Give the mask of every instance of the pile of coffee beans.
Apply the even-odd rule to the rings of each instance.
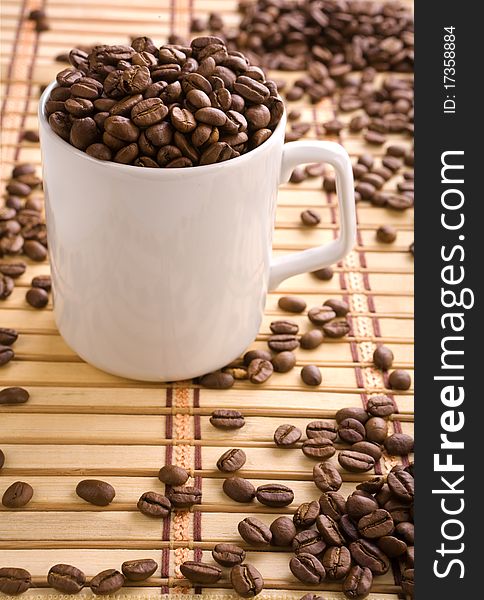
[[[215,36],[194,38],[189,45],[170,44],[157,47],[150,38],[140,37],[133,40],[130,46],[96,46],[88,53],[76,47],[68,55],[72,66],[57,74],[57,87],[53,89],[45,107],[49,123],[54,132],[72,145],[97,159],[144,167],[185,167],[210,164],[234,158],[259,146],[270,137],[281,118],[284,108],[275,83],[267,79],[261,68],[252,65],[242,52],[228,49],[223,39]]]

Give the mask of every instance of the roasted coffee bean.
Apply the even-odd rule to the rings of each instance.
[[[39,242],[35,240],[26,240],[23,246],[23,250],[24,254],[28,256],[32,260],[39,262],[44,260],[47,256],[47,251],[45,247]]]
[[[335,520],[339,520],[342,515],[345,511],[346,506],[346,502],[343,496],[337,492],[333,491],[329,491],[322,494],[319,499],[320,513],[328,516]]]
[[[351,568],[343,584],[343,592],[346,598],[350,600],[362,600],[367,597],[370,593],[373,581],[373,575],[370,569],[365,567],[363,568],[357,565],[351,566]]]
[[[241,449],[230,449],[223,453],[218,460],[216,464],[217,468],[221,471],[227,473],[236,471],[240,469],[245,464],[246,460],[246,456],[245,452]]]
[[[135,104],[131,110],[131,119],[136,126],[146,128],[155,125],[164,119],[168,113],[168,109],[160,98],[150,98],[139,101],[137,104]],[[172,124],[178,129],[175,124],[172,115]]]
[[[269,348],[275,352],[291,351],[295,349],[300,345],[295,335],[287,334],[277,334],[269,337],[268,344]]]
[[[359,566],[368,568],[372,571],[373,575],[382,575],[389,571],[390,566],[390,562],[386,555],[373,543],[365,539],[360,539],[351,543],[349,547],[350,552],[353,559]]]
[[[28,185],[19,181],[13,180],[7,185],[6,189],[8,193],[14,196],[24,197],[29,195],[32,190]]]
[[[43,308],[48,305],[49,298],[48,294],[45,290],[41,288],[33,287],[27,291],[26,296],[26,300],[28,304],[34,308],[39,308],[37,309]]]
[[[294,493],[291,489],[284,485],[276,483],[269,484],[265,484],[258,487],[256,493],[256,498],[260,503],[270,507],[275,507],[275,508],[287,506],[293,502],[294,498]]]
[[[373,361],[376,367],[386,371],[392,366],[394,358],[393,352],[389,348],[385,346],[378,346],[373,355]]]
[[[0,345],[0,367],[3,366],[9,362],[14,358],[14,354],[13,350],[9,347]]]
[[[366,435],[365,426],[357,420],[351,418],[347,418],[339,423],[338,432],[340,438],[350,444],[363,441]]]
[[[235,366],[228,366],[223,368],[223,373],[228,373],[236,380],[248,380],[248,373],[247,369],[243,366],[233,365]]]
[[[414,439],[410,436],[406,434],[401,433],[397,433],[389,436],[383,442],[386,450],[389,455],[399,456],[403,456],[413,452],[414,446]]]
[[[138,501],[137,506],[138,510],[143,514],[147,516],[159,518],[165,518],[171,513],[171,505],[170,501],[167,497],[152,491],[149,491],[142,494]]]
[[[292,548],[295,554],[307,553],[316,556],[322,553],[326,547],[326,543],[322,540],[318,531],[311,529],[307,529],[296,534],[292,542]]]
[[[385,554],[390,558],[395,558],[400,556],[404,554],[407,550],[407,544],[403,541],[390,535],[380,537],[377,541],[377,545],[381,551]]]
[[[379,492],[384,484],[385,480],[383,477],[376,477],[369,480],[363,482],[357,485],[356,488],[358,490],[364,491],[370,494],[375,494]],[[363,442],[368,445],[371,443]]]
[[[244,503],[250,502],[256,497],[256,490],[252,483],[246,479],[236,476],[225,479],[222,487],[225,494],[235,501],[237,502]]]
[[[0,390],[0,405],[5,404],[19,404],[24,403],[28,401],[30,396],[29,392],[25,389],[20,387],[8,387]]]
[[[21,568],[7,567],[2,567],[0,570],[0,592],[6,595],[10,595],[14,596],[22,594],[28,590],[31,586],[31,574],[26,570]]]
[[[270,544],[272,537],[272,531],[261,521],[254,517],[248,517],[238,523],[238,531],[242,538],[249,544],[258,546]]]
[[[158,563],[154,560],[150,558],[144,559],[136,559],[123,562],[121,569],[126,579],[137,582],[146,580],[153,575],[158,568]]]
[[[245,425],[245,421],[244,417],[241,412],[236,410],[226,409],[218,409],[213,411],[210,419],[210,423],[215,427],[221,429],[239,429]]]
[[[390,194],[387,199],[386,205],[390,208],[395,210],[402,211],[406,210],[414,205],[413,197],[408,196],[403,194],[398,195],[396,194]]]
[[[307,209],[308,210],[302,211],[300,216],[302,223],[307,226],[314,226],[318,225],[321,221],[321,217],[319,215],[316,211]]]
[[[381,133],[375,131],[369,130],[367,130],[363,137],[365,141],[369,144],[376,145],[381,145],[385,143],[386,139],[385,135]]]
[[[307,176],[303,167],[296,167],[292,172],[292,173],[289,180],[291,183],[300,183],[305,180]],[[302,214],[301,217],[302,219]]]
[[[367,403],[367,412],[373,416],[381,417],[385,417],[389,416],[397,411],[395,403],[392,398],[382,394],[370,397]]]
[[[405,554],[405,562],[408,567],[414,567],[414,546],[410,546],[412,547],[407,547]]]
[[[275,355],[271,360],[273,367],[275,372],[284,373],[289,371],[295,366],[296,362],[296,357],[294,353],[290,351],[283,351]]]
[[[6,328],[0,327],[0,345],[6,346],[10,346],[17,340],[18,336],[18,332],[15,330],[10,328]],[[1,404],[1,399],[0,402]]]
[[[321,373],[318,367],[313,365],[305,365],[301,370],[301,378],[304,383],[309,386],[318,386],[322,383],[322,378]]]
[[[334,491],[339,490],[342,484],[342,479],[338,470],[330,463],[326,462],[322,462],[313,467],[313,479],[316,486],[323,492]]]
[[[389,512],[383,509],[376,509],[376,510],[362,517],[358,522],[358,528],[360,533],[363,537],[371,539],[375,538],[379,538],[392,533],[394,529],[394,522]]]
[[[115,489],[108,483],[103,481],[92,479],[87,479],[79,482],[76,487],[76,494],[85,501],[98,506],[107,506],[112,502],[115,496]]]
[[[325,267],[323,268],[312,272],[312,273],[315,277],[323,281],[328,281],[332,279],[334,274],[334,270],[330,267]]]
[[[218,566],[207,563],[195,561],[186,561],[180,565],[180,570],[183,576],[194,583],[207,584],[212,584],[217,582],[222,576],[222,571]]]
[[[4,452],[0,449],[0,469],[4,466],[5,462],[5,456]]]
[[[114,594],[123,587],[125,580],[124,575],[115,569],[108,569],[99,573],[90,580],[90,587],[92,592],[97,595],[105,595]]]
[[[52,284],[50,275],[41,275],[33,278],[31,282],[31,286],[34,288],[40,288],[48,292],[50,292]]]
[[[401,585],[404,592],[412,597],[414,596],[414,569],[413,568],[409,569],[405,569],[402,574]]]
[[[302,449],[303,453],[309,458],[316,460],[323,461],[327,460],[333,456],[336,452],[333,443],[330,439],[323,437],[314,437],[303,442]]]
[[[231,570],[230,575],[231,584],[234,590],[238,595],[247,598],[251,598],[257,595],[262,591],[264,585],[264,581],[258,570],[253,566],[249,564],[235,565]]]
[[[66,564],[56,564],[48,571],[47,580],[49,586],[62,593],[67,594],[75,594],[80,592],[86,583],[86,577],[84,573],[76,567]]]
[[[381,459],[382,451],[381,446],[376,443],[367,441],[360,441],[353,444],[351,450],[355,452],[366,454],[374,458],[375,462]]]
[[[306,303],[303,299],[296,296],[281,296],[278,301],[278,306],[283,310],[294,313],[299,313],[303,312],[306,308]]]
[[[384,504],[383,508],[387,510],[391,515],[395,523],[399,523],[413,520],[412,513],[413,507],[405,501],[400,500],[393,496],[392,495],[388,501]]]
[[[400,538],[405,541],[407,545],[412,546],[414,545],[414,527],[413,523],[403,522],[396,525],[395,530],[395,534]]]
[[[306,349],[314,349],[322,344],[324,340],[324,336],[322,331],[318,329],[312,329],[301,336],[300,340],[300,344],[301,348]]]
[[[279,320],[280,321],[275,321],[271,322],[270,327],[272,333],[277,334],[293,334],[293,335],[297,334],[299,330],[299,327],[296,322]]]
[[[345,540],[338,525],[337,521],[332,518],[328,516],[323,514],[318,517],[316,521],[316,526],[322,537],[325,542],[330,546],[342,546],[345,544]]]
[[[334,546],[326,549],[322,558],[322,563],[325,569],[327,578],[334,580],[344,579],[349,572],[351,567],[351,556],[349,550],[344,546]]]
[[[396,240],[397,236],[397,232],[395,228],[389,225],[382,225],[377,229],[376,233],[376,237],[379,242],[388,244],[392,243]]]
[[[287,547],[291,545],[296,534],[296,527],[292,519],[286,516],[277,517],[271,524],[270,529],[272,536],[271,544],[279,547]]]
[[[390,472],[387,477],[387,483],[394,496],[403,501],[408,502],[412,502],[414,498],[414,479],[412,475],[403,470],[399,470]]]
[[[2,498],[2,504],[8,508],[20,508],[26,506],[30,501],[33,495],[34,491],[31,485],[23,481],[18,481],[11,484],[5,491]]]
[[[338,523],[339,528],[347,542],[356,541],[360,536],[357,528],[355,524],[351,518],[348,514],[343,514]]]
[[[322,306],[311,308],[308,312],[308,317],[311,322],[319,326],[323,325],[327,323],[336,317],[336,314],[333,309],[328,306]]]
[[[272,376],[274,369],[272,363],[269,361],[261,359],[255,359],[248,365],[248,377],[251,382],[255,384],[260,384],[265,382]]]
[[[390,375],[388,380],[390,388],[398,390],[408,390],[411,386],[411,378],[408,372],[401,370],[394,370]]]
[[[223,543],[219,543],[212,549],[212,556],[216,562],[225,567],[233,567],[240,564],[245,560],[246,552],[241,548],[235,544]]]
[[[339,453],[338,460],[342,467],[349,472],[360,473],[368,471],[372,469],[375,463],[375,461],[373,457],[369,455],[346,450]]]
[[[326,574],[323,566],[316,556],[306,553],[301,553],[291,559],[289,565],[291,571],[296,578],[303,583],[313,585],[321,583],[325,578]]]
[[[346,512],[355,522],[379,508],[377,500],[370,494],[366,492],[359,490],[349,495],[346,501]]]
[[[298,442],[302,436],[302,432],[298,428],[293,425],[289,424],[283,424],[278,427],[274,433],[274,441],[277,446],[284,447],[288,447],[292,446]]]
[[[234,378],[229,373],[225,373],[221,371],[211,373],[207,374],[200,378],[200,383],[203,387],[215,389],[227,389],[231,388],[234,384]],[[212,421],[211,419],[212,424],[214,424]]]
[[[183,468],[179,466],[173,465],[165,465],[159,470],[158,477],[160,481],[168,485],[177,487],[185,484],[189,477],[188,472]]]
[[[348,408],[343,408],[337,411],[335,417],[337,424],[341,423],[344,419],[350,418],[358,420],[360,423],[365,424],[369,417],[366,411],[361,407],[346,407]]]
[[[166,492],[168,499],[173,507],[184,509],[189,508],[194,505],[201,503],[202,494],[200,490],[192,486],[184,486],[180,487],[174,487]]]
[[[308,438],[324,437],[331,440],[331,441],[335,441],[337,437],[337,428],[335,424],[330,421],[321,420],[319,421],[313,421],[309,423],[306,427],[306,434]]]
[[[319,504],[316,500],[311,502],[306,502],[300,505],[296,510],[293,517],[294,524],[299,528],[306,528],[310,527],[315,523],[316,519],[319,515],[320,509]]]
[[[250,350],[244,354],[243,361],[247,367],[252,361],[256,359],[260,359],[270,361],[272,357],[270,352],[263,350]]]
[[[350,326],[348,322],[342,320],[332,321],[333,322],[323,324],[323,331],[326,336],[330,338],[340,338],[345,336],[350,333]]]
[[[0,274],[7,276],[13,279],[15,279],[23,275],[26,269],[26,264],[22,262],[18,262],[14,263],[0,263]]]
[[[327,306],[335,312],[336,317],[345,317],[348,313],[350,309],[348,303],[341,299],[329,299],[324,302],[323,306]]]

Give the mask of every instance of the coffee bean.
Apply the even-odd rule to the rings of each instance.
[[[326,549],[326,543],[321,538],[319,533],[311,528],[296,534],[292,543],[292,548],[296,555],[303,554],[310,554],[316,556],[320,555]]]
[[[283,310],[294,313],[299,313],[303,312],[306,308],[306,303],[303,299],[296,296],[281,296],[278,301],[278,306]]]
[[[334,491],[339,490],[342,484],[342,479],[338,470],[330,463],[323,462],[313,466],[313,479],[316,486],[323,492]]]
[[[256,359],[260,359],[270,361],[272,357],[268,351],[264,350],[250,350],[244,354],[243,361],[247,367],[252,361]]]
[[[316,437],[304,441],[302,448],[303,453],[309,458],[316,460],[323,461],[327,460],[333,456],[336,452],[333,443],[330,439],[323,437]]]
[[[338,460],[341,466],[349,472],[360,473],[368,471],[373,468],[375,461],[373,457],[369,455],[346,450],[339,453]]]
[[[343,592],[346,598],[350,600],[362,600],[367,597],[370,593],[373,581],[373,575],[370,569],[365,567],[363,568],[357,565],[353,565],[350,569],[343,584]]]
[[[229,374],[218,371],[216,372],[207,374],[200,378],[200,384],[205,387],[215,389],[227,389],[231,388],[234,384],[234,378]]]
[[[79,482],[76,487],[76,494],[85,501],[98,506],[107,506],[112,502],[115,496],[115,489],[108,483],[103,481],[92,479],[87,479]]]
[[[394,357],[393,353],[388,347],[384,346],[378,346],[373,355],[373,361],[376,367],[381,369],[386,370],[390,369],[393,363]]]
[[[337,521],[329,516],[322,514],[317,518],[316,523],[317,528],[320,533],[322,538],[328,545],[333,546],[341,546],[345,544],[345,540],[339,528]]]
[[[357,528],[350,516],[347,514],[343,514],[338,523],[339,528],[343,535],[345,539],[348,543],[357,540],[360,536]]]
[[[340,438],[350,444],[363,441],[366,435],[365,426],[357,420],[351,418],[347,418],[342,421],[339,425],[338,432]]]
[[[174,487],[167,491],[166,492],[167,497],[173,507],[184,509],[189,508],[196,504],[201,504],[202,494],[200,490],[192,486],[183,486],[181,487]]]
[[[401,370],[394,370],[390,375],[388,380],[390,388],[398,390],[408,390],[411,386],[411,378],[408,372]]]
[[[66,564],[56,564],[48,571],[47,580],[49,586],[62,593],[67,594],[75,594],[80,592],[86,583],[86,577],[84,573],[76,567]]]
[[[336,317],[336,314],[333,309],[328,306],[323,306],[319,307],[314,307],[308,311],[308,317],[311,322],[319,326],[323,325],[327,323]]]
[[[246,552],[241,548],[235,544],[223,543],[219,543],[212,549],[212,556],[216,562],[225,567],[233,567],[240,564],[245,560]]]
[[[337,521],[340,519],[346,508],[346,504],[345,500],[343,496],[337,492],[333,491],[329,491],[322,494],[319,499],[320,513],[326,515]]]
[[[301,348],[306,349],[314,349],[322,344],[324,340],[324,336],[322,331],[318,329],[312,329],[301,336],[300,340],[300,344]]]
[[[372,416],[385,417],[389,416],[397,411],[395,403],[392,398],[382,394],[369,397],[367,404],[367,410]]]
[[[217,428],[222,429],[228,430],[233,429],[239,429],[245,425],[245,421],[244,416],[240,412],[236,410],[226,409],[218,409],[213,411],[211,416],[209,420],[212,425]]]
[[[364,139],[368,144],[377,145],[381,145],[385,143],[386,139],[385,135],[382,134],[375,131],[368,130],[364,135]]]
[[[334,580],[344,579],[349,572],[351,567],[351,556],[349,550],[344,546],[334,546],[326,549],[322,558],[322,563],[325,569],[328,578]]]
[[[323,281],[328,281],[332,279],[334,274],[333,268],[329,267],[325,267],[323,268],[312,272],[312,273],[315,277]]]
[[[23,388],[17,387],[7,387],[0,390],[0,405],[5,404],[19,404],[27,402],[30,396],[29,392]]]
[[[323,566],[316,556],[306,553],[301,553],[291,559],[289,565],[291,571],[296,578],[303,583],[313,585],[321,583],[325,578],[326,574]]]
[[[41,275],[33,278],[31,282],[31,286],[34,288],[39,288],[45,290],[46,292],[50,292],[52,284],[51,281],[51,276],[49,275]]]
[[[306,528],[310,527],[315,523],[316,519],[319,515],[320,509],[319,504],[316,500],[311,502],[306,502],[300,505],[296,510],[293,517],[293,521],[297,528]],[[318,554],[319,552],[315,553]]]
[[[337,437],[337,428],[333,422],[322,420],[318,421],[313,421],[309,423],[306,427],[306,434],[308,438],[324,437],[331,440],[331,441],[335,441]]]
[[[272,536],[271,544],[279,547],[287,547],[291,545],[296,534],[296,527],[292,519],[286,516],[277,517],[271,524],[270,529]]]
[[[180,565],[180,570],[183,576],[194,583],[209,584],[215,583],[222,577],[222,571],[218,566],[207,563],[195,561],[186,561]]]
[[[272,376],[274,369],[272,363],[269,361],[261,359],[255,359],[248,365],[248,377],[251,382],[255,384],[260,384],[265,382]]]
[[[376,233],[376,237],[379,242],[385,243],[389,244],[394,242],[397,237],[397,233],[396,229],[392,226],[388,225],[382,225],[377,229]]]
[[[24,569],[11,567],[0,567],[0,592],[6,595],[12,595],[14,596],[22,594],[30,588],[32,582],[30,573]]]
[[[400,456],[404,456],[412,452],[414,448],[414,439],[410,436],[406,434],[401,433],[397,433],[389,436],[383,442],[386,450],[389,455]]]
[[[26,184],[16,180],[12,180],[7,186],[6,189],[8,193],[14,196],[24,197],[29,195],[32,191],[30,187]]]
[[[136,559],[123,562],[121,568],[122,572],[126,578],[131,581],[144,581],[153,575],[158,568],[158,563],[154,560],[150,558],[144,559]]]
[[[309,386],[318,386],[322,383],[322,378],[321,373],[318,367],[313,365],[305,365],[301,370],[301,378],[304,383]]]
[[[0,345],[0,367],[3,366],[9,362],[14,358],[14,354],[13,350],[9,347]]]
[[[236,471],[240,469],[245,464],[246,460],[246,456],[245,452],[241,449],[230,449],[223,453],[218,460],[216,465],[219,470],[227,473]]]
[[[284,485],[275,483],[261,485],[257,488],[256,497],[260,503],[270,507],[275,507],[275,508],[287,506],[293,502],[294,498],[294,493],[291,489]]]
[[[388,473],[387,482],[390,489],[394,496],[401,500],[409,503],[413,501],[414,497],[414,479],[412,475],[403,470],[399,470]]]
[[[246,479],[236,476],[225,479],[222,487],[225,494],[236,502],[245,503],[250,502],[256,497],[256,490],[252,483]]]
[[[329,299],[324,302],[323,306],[327,306],[335,312],[336,317],[345,317],[348,313],[350,309],[348,303],[341,299]]]
[[[321,219],[319,215],[316,211],[307,209],[308,210],[302,211],[300,216],[302,223],[307,226],[314,226],[318,225],[321,221]]]
[[[171,511],[171,505],[170,501],[167,497],[152,491],[149,491],[142,494],[138,501],[137,506],[138,510],[143,514],[150,517],[163,518],[167,517]]]
[[[302,436],[302,432],[298,428],[293,425],[289,424],[283,424],[278,427],[274,433],[274,441],[277,446],[284,447],[290,447],[297,443]]]
[[[374,458],[375,462],[379,460],[382,455],[382,451],[381,447],[377,443],[366,441],[361,441],[353,444],[351,450],[355,452],[366,454]]]
[[[280,321],[274,321],[270,324],[270,328],[273,334],[290,334],[294,335],[298,333],[299,327],[296,322],[279,320]]]
[[[365,424],[369,417],[366,411],[361,407],[346,407],[338,410],[335,416],[336,421],[338,424],[347,418],[357,419],[360,423]]]
[[[398,499],[392,496],[384,505],[383,508],[387,510],[391,515],[395,523],[399,523],[408,521],[412,520],[412,506],[406,502]]]
[[[270,544],[272,537],[272,531],[261,521],[254,517],[248,517],[238,523],[238,531],[242,538],[249,544],[258,546]]]
[[[349,548],[352,558],[359,566],[369,568],[373,575],[382,575],[389,571],[390,566],[390,562],[387,557],[375,544],[364,539],[360,539],[350,544]]]
[[[250,598],[256,596],[262,591],[264,585],[264,581],[258,570],[253,566],[249,564],[235,565],[231,570],[230,575],[231,584],[237,594],[245,598]]]
[[[31,260],[40,262],[44,260],[47,256],[47,251],[45,247],[39,242],[35,240],[26,240],[23,245],[23,251]]]
[[[287,334],[277,334],[269,337],[268,344],[269,348],[275,352],[291,351],[295,349],[300,345],[295,335]]]
[[[410,546],[412,547],[407,547],[405,554],[405,561],[406,565],[413,568],[414,566],[414,546]]]
[[[5,462],[5,456],[4,452],[0,449],[0,469],[4,466]]]
[[[292,172],[292,173],[289,180],[291,183],[300,183],[305,180],[307,176],[304,168],[302,167],[296,167]],[[301,217],[302,219],[302,214]]]
[[[38,288],[32,288],[27,291],[26,296],[26,300],[28,304],[34,308],[44,308],[48,303],[49,298],[48,294],[44,289]]]
[[[386,438],[388,434],[388,424],[386,420],[380,417],[371,417],[365,424],[366,435],[366,439],[371,442],[382,443]]]
[[[184,468],[174,465],[164,465],[160,470],[158,474],[159,480],[164,483],[171,486],[181,486],[185,484],[189,477],[188,472]]]
[[[15,330],[10,328],[6,328],[0,327],[0,345],[6,346],[10,346],[17,340],[18,336],[18,332]],[[0,402],[1,404],[1,399]]]
[[[8,508],[20,508],[26,506],[30,501],[34,492],[33,488],[27,482],[18,481],[11,484],[5,491],[2,498],[2,504]]]
[[[13,279],[15,279],[23,275],[26,269],[26,264],[22,262],[18,262],[14,263],[0,263],[0,274],[7,276]]]
[[[293,352],[289,351],[282,351],[277,354],[273,357],[271,361],[275,372],[284,373],[289,371],[295,366],[296,362],[296,358]]]
[[[393,194],[389,194],[387,200],[386,205],[390,208],[395,210],[402,211],[406,210],[414,205],[413,197],[401,194],[402,195]]]
[[[370,494],[375,494],[379,492],[383,486],[385,481],[384,477],[376,477],[369,480],[363,482],[357,485],[355,489],[364,491]],[[361,444],[371,445],[370,443],[366,442],[362,442]]]
[[[395,535],[404,540],[407,545],[414,545],[414,527],[413,523],[402,522],[396,525],[395,530]]]
[[[356,522],[363,517],[378,509],[379,507],[378,503],[374,497],[370,494],[360,490],[358,490],[349,496],[346,501],[346,513]]]
[[[341,320],[333,321],[329,323],[325,323],[323,326],[323,331],[326,336],[330,338],[340,338],[345,336],[350,333],[350,326],[348,322]]]
[[[393,536],[388,535],[381,537],[377,540],[377,545],[381,551],[385,554],[390,558],[395,558],[400,556],[404,554],[407,550],[407,544],[403,541]]]
[[[90,580],[90,587],[92,592],[97,595],[106,595],[113,594],[123,587],[125,580],[124,575],[115,569],[108,569],[99,573]]]
[[[394,529],[393,519],[388,511],[381,509],[376,509],[376,510],[362,517],[358,522],[358,528],[362,536],[370,539],[375,538],[379,538],[392,533]]]

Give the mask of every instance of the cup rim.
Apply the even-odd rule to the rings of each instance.
[[[73,153],[80,158],[92,163],[97,166],[102,166],[115,169],[120,173],[128,173],[132,174],[140,171],[146,176],[156,178],[171,175],[184,173],[185,175],[199,173],[205,173],[219,169],[223,166],[225,168],[232,166],[239,166],[257,156],[263,151],[269,151],[272,146],[276,144],[282,128],[285,132],[286,120],[286,109],[285,104],[283,113],[279,122],[270,138],[256,148],[246,153],[234,158],[224,161],[207,165],[196,165],[192,167],[162,168],[144,168],[133,165],[126,165],[109,161],[102,161],[90,156],[86,152],[76,148],[56,134],[51,128],[45,113],[45,105],[51,92],[58,85],[54,79],[45,89],[39,100],[38,107],[38,118],[42,133],[58,144],[65,146],[67,150]]]

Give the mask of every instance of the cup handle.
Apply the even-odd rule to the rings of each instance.
[[[316,141],[286,142],[284,149],[281,168],[280,183],[287,183],[294,167],[303,163],[326,162],[334,167],[336,175],[336,188],[340,217],[340,229],[338,238],[325,245],[272,259],[269,283],[269,290],[274,290],[284,280],[295,275],[316,270],[335,263],[346,255],[354,245],[356,238],[356,221],[353,174],[350,158],[345,149],[339,144],[332,142]]]

